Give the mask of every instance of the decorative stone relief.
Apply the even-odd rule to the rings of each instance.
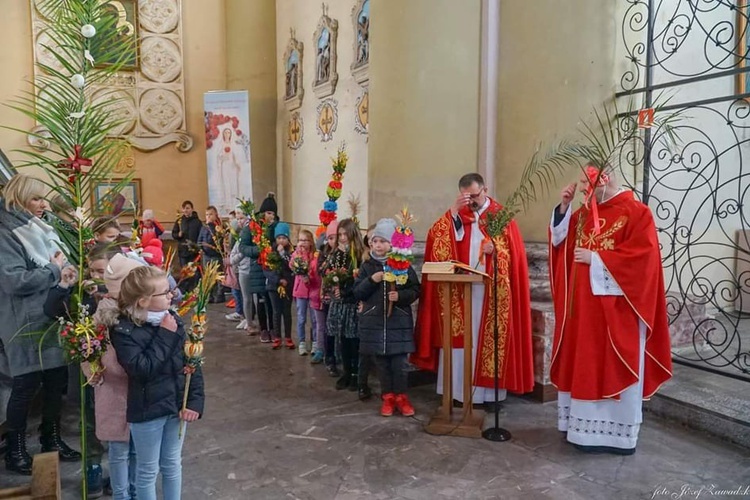
[[[104,99],[110,100],[115,110],[126,122],[116,131],[116,136],[126,138],[134,148],[146,151],[154,150],[173,142],[178,151],[187,152],[193,148],[193,140],[186,130],[184,74],[182,33],[181,0],[97,0],[110,3],[115,11],[128,13],[128,19],[134,28],[139,47],[136,66],[119,72],[97,87],[91,87],[92,102],[100,102]],[[55,43],[46,32],[48,15],[41,11],[43,0],[30,0],[31,6],[35,61],[57,69],[63,68],[43,46]],[[35,128],[29,135],[29,143],[39,148],[44,145],[43,134]],[[35,77],[38,82],[45,76],[44,71],[35,64]]]
[[[334,95],[338,79],[338,75],[336,71],[337,65],[337,47],[338,21],[328,17],[328,7],[323,3],[323,14],[319,21],[318,25],[313,38],[313,43],[316,53],[315,65],[316,71],[313,83],[313,91],[318,98],[323,98]]]
[[[287,146],[293,150],[297,150],[302,146],[304,139],[304,129],[302,117],[298,111],[296,111],[291,115],[288,127],[288,135]]]
[[[355,109],[355,131],[363,135],[368,135],[369,129],[369,90],[364,88],[362,95],[357,98]]]
[[[337,128],[338,120],[337,101],[329,98],[320,103],[317,108],[317,130],[321,138],[322,142],[327,142],[333,140],[333,134]]]
[[[366,85],[369,81],[369,37],[370,15],[370,0],[358,0],[352,11],[352,18],[355,36],[353,45],[354,53],[353,62],[351,66],[352,74],[357,82],[362,85]]]
[[[303,43],[296,39],[294,31],[290,29],[290,39],[287,45],[283,60],[285,71],[285,81],[284,98],[287,109],[291,111],[301,107],[304,92],[302,74]]]

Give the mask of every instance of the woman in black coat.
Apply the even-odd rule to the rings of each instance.
[[[407,281],[402,285],[398,284],[392,289],[393,284],[384,281],[384,266],[387,253],[390,249],[390,239],[395,229],[395,222],[391,219],[381,219],[375,228],[371,241],[371,258],[362,264],[353,291],[355,298],[362,303],[358,317],[358,329],[360,345],[360,354],[374,356],[383,395],[382,415],[391,416],[395,406],[404,416],[410,416],[415,413],[405,393],[407,385],[406,365],[408,353],[414,352],[414,325],[411,305],[419,298],[420,286],[419,280],[413,268],[409,267]],[[393,303],[392,314],[388,316],[389,303]]]

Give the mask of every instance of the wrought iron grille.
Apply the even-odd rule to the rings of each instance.
[[[659,234],[668,295],[667,299],[674,361],[750,382],[750,168],[745,164],[750,154],[750,59],[749,0],[618,0],[621,29],[618,38],[619,101],[636,99],[642,109],[656,107],[656,114],[681,110],[681,117],[674,125],[677,142],[664,141],[666,129],[646,129],[637,143],[619,151],[619,166],[628,185],[652,208]],[[634,114],[621,117],[620,127],[637,127]],[[658,106],[660,95],[671,96],[667,105]]]

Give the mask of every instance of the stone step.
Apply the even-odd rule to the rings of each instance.
[[[644,409],[662,418],[679,423],[689,428],[708,433],[746,448],[750,448],[750,396],[748,396],[748,382],[708,372],[684,365],[673,364],[673,377],[648,401],[644,402]]]

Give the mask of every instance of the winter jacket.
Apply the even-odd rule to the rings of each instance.
[[[372,275],[383,270],[383,264],[375,259],[370,259],[362,264],[359,274],[356,280],[353,293],[356,299],[362,301],[362,307],[358,315],[358,331],[360,342],[360,354],[371,355],[391,355],[415,352],[413,313],[410,305],[419,298],[420,288],[419,279],[411,266],[408,271],[408,281],[403,285],[396,285],[396,290],[400,296],[394,304],[391,316],[387,316],[389,302],[387,297],[392,285],[384,280],[377,284],[371,279]]]
[[[153,220],[153,224],[151,228],[146,227],[143,221],[139,221],[137,233],[142,242],[146,237],[146,235],[151,235],[156,238],[160,238],[164,231],[163,227],[159,221]]]
[[[291,254],[286,252],[279,254],[274,248],[273,253],[281,257],[281,265],[279,270],[272,270],[264,269],[263,271],[266,278],[266,291],[277,291],[278,288],[282,279],[286,280],[286,294],[287,298],[291,299],[294,280],[289,264]]]
[[[246,270],[239,269],[241,274],[250,274],[250,293],[257,294],[264,294],[266,291],[266,278],[263,270],[261,266],[258,262],[260,251],[259,247],[252,241],[252,233],[249,227],[245,226],[242,230],[240,236],[240,243],[239,250],[242,255],[250,259],[249,266]]]
[[[95,396],[94,400],[95,408],[95,429],[96,437],[102,441],[127,442],[130,438],[130,431],[127,419],[128,376],[118,361],[114,346],[110,345],[101,357],[101,364],[105,370],[102,376],[102,383],[94,387]],[[100,302],[93,319],[95,323],[104,325],[111,329],[117,322],[119,315],[117,301],[106,295]],[[90,369],[88,363],[82,363],[82,368],[86,376],[90,377]]]
[[[0,199],[0,325],[0,369],[9,376],[13,377],[44,370],[65,366],[66,363],[54,332],[47,334],[40,352],[39,345],[39,337],[26,335],[33,332],[43,333],[51,327],[55,329],[54,321],[45,315],[44,308],[50,289],[58,284],[60,279],[60,270],[54,263],[41,267],[30,259],[23,245],[12,232],[16,228],[24,225],[18,214],[6,211]]]
[[[119,362],[128,375],[127,422],[132,423],[144,422],[167,416],[177,416],[182,407],[185,384],[183,347],[187,337],[182,320],[175,313],[171,313],[177,322],[179,328],[174,332],[146,323],[139,326],[126,316],[120,316],[119,321],[110,331],[112,341]],[[204,408],[204,392],[202,372],[199,367],[192,376],[186,407],[202,415]]]
[[[252,263],[252,259],[243,255],[240,251],[240,245],[239,241],[234,244],[231,251],[229,259],[230,265],[233,269],[236,274],[242,273],[247,275],[250,271]]]
[[[216,241],[216,224],[212,223],[208,223],[203,226],[198,237],[198,244],[203,252],[204,257],[210,260],[222,259],[222,255],[217,246],[224,243],[220,241]]]
[[[64,288],[58,285],[50,289],[43,308],[45,314],[49,319],[57,321],[60,318],[71,319],[70,313],[72,302],[73,292],[78,290],[76,285],[68,288]],[[92,315],[96,312],[97,306],[96,299],[84,289],[82,303],[88,307],[88,314]],[[106,287],[99,285],[98,288],[99,293],[106,293]]]
[[[294,259],[298,257],[309,259],[307,281],[305,281],[304,276],[298,275],[294,276],[293,298],[309,299],[311,308],[318,310],[322,309],[321,298],[321,279],[318,272],[318,260],[317,255],[303,254],[297,251],[292,254],[289,265],[292,270]]]
[[[178,256],[184,260],[190,260],[194,259],[198,252],[197,242],[203,225],[196,212],[193,212],[190,217],[182,217],[175,222],[172,231],[172,236],[174,240],[178,242]]]

